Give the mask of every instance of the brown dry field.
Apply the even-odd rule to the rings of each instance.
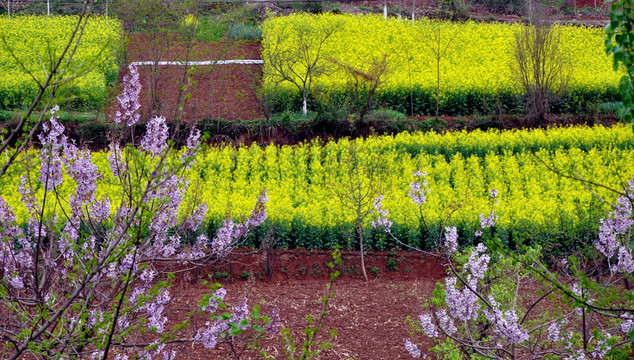
[[[369,281],[365,283],[360,274],[359,253],[355,251],[343,252],[343,264],[336,266],[342,274],[334,283],[332,289],[335,295],[330,301],[322,328],[317,337],[318,341],[327,340],[331,329],[336,329],[338,333],[332,344],[332,348],[321,353],[320,359],[404,359],[411,358],[404,348],[402,339],[408,336],[409,325],[405,323],[407,316],[417,317],[425,300],[430,298],[436,282],[443,280],[445,271],[437,258],[404,251],[381,252],[368,251],[366,255],[366,265]],[[198,269],[192,272],[178,274],[171,290],[173,298],[171,321],[181,318],[187,312],[196,310],[203,294],[209,293],[209,285],[204,285],[204,281],[220,283],[227,291],[225,301],[230,309],[244,296],[248,297],[250,307],[259,303],[265,316],[275,309],[280,313],[282,326],[290,329],[299,347],[304,339],[303,330],[307,324],[305,318],[309,315],[318,316],[321,310],[320,300],[327,292],[326,286],[329,282],[329,269],[325,264],[332,260],[330,251],[310,251],[302,249],[276,251],[274,256],[272,277],[268,278],[264,272],[264,254],[259,253],[238,257],[221,268]],[[229,358],[230,349],[227,344],[221,344],[210,351],[199,345],[187,346],[173,345],[180,359],[218,359]],[[268,336],[260,342],[263,350],[276,359],[286,358],[280,337]],[[192,326],[185,331],[191,335],[207,320],[199,316],[192,319]],[[257,351],[245,351],[240,359],[257,359],[261,357]],[[389,259],[395,259],[397,270],[386,265]],[[422,341],[424,336],[417,335],[415,340]],[[379,269],[376,274],[370,273],[373,268]],[[242,275],[249,272],[249,280]]]

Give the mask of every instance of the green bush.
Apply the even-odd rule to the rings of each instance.
[[[262,41],[262,29],[257,25],[238,23],[231,27],[228,32],[227,37],[232,40],[239,40]]]
[[[219,40],[223,38],[228,31],[229,27],[226,23],[214,19],[209,17],[204,17],[196,24],[195,33],[195,37],[197,41],[204,42],[214,42]]]
[[[504,114],[519,115],[524,113],[524,96],[511,92],[481,92],[464,90],[453,92],[447,92],[441,96],[439,107],[439,114],[449,116],[464,116],[497,114],[501,108]],[[397,89],[384,89],[377,92],[374,98],[374,102],[383,108],[390,109],[405,114],[411,114],[413,108],[413,115],[428,116],[434,116],[436,112],[436,94],[434,88],[413,87],[410,98],[410,91],[405,87]],[[620,94],[617,87],[608,87],[603,89],[575,89],[564,94],[550,106],[550,113],[557,114],[571,113],[576,114],[585,114],[587,102],[620,102]],[[301,98],[298,91],[294,91],[290,89],[279,89],[278,91],[266,93],[268,105],[273,113],[286,111],[297,112],[301,110]],[[347,102],[344,91],[330,91],[327,95],[313,96],[309,97],[309,109],[314,110],[325,107],[342,108]]]

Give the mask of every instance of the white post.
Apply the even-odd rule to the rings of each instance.
[[[50,0],[47,0],[47,15],[50,16]]]
[[[108,17],[108,5],[109,1],[107,0],[106,0],[106,5],[105,14],[106,20]]]
[[[383,7],[384,18],[387,20],[388,15],[387,10],[387,0],[384,0],[384,9]]]
[[[416,22],[415,21],[415,0],[412,0],[412,10],[411,8],[412,12],[411,14],[412,18],[412,23]]]
[[[11,0],[7,0],[8,13],[8,17],[11,17],[11,10],[10,6]]]

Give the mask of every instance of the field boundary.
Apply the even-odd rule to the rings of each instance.
[[[235,64],[248,65],[252,65],[263,64],[265,61],[258,59],[248,59],[244,60],[228,60],[194,61],[160,61],[156,62],[152,61],[141,61],[131,62],[130,65],[141,66],[155,65],[164,66],[185,66],[198,65],[203,66],[222,65]]]

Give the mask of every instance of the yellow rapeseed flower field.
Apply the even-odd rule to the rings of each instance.
[[[45,69],[61,54],[77,22],[77,16],[17,16],[12,17],[0,16],[0,109],[11,109],[20,108],[31,102],[39,89],[37,83],[30,77],[29,72],[42,83],[48,73]],[[64,87],[66,101],[76,109],[94,109],[106,102],[106,87],[116,82],[118,74],[117,52],[122,46],[122,29],[118,19],[92,18],[88,21],[70,66],[62,62],[62,71],[66,80],[77,72],[85,74]]]
[[[634,135],[631,126],[620,125],[607,128],[600,126],[507,131],[430,133],[412,133],[324,143],[315,141],[293,146],[210,147],[200,153],[189,175],[188,199],[198,198],[209,205],[207,221],[212,228],[228,215],[236,219],[249,213],[261,189],[269,190],[267,229],[273,227],[283,246],[328,247],[336,243],[346,245],[353,231],[354,213],[342,205],[334,188],[347,192],[348,170],[352,163],[346,160],[351,145],[355,148],[364,186],[372,183],[385,198],[384,204],[394,225],[394,233],[411,244],[420,241],[418,210],[408,196],[413,171],[426,171],[430,191],[423,211],[431,226],[440,226],[451,210],[457,209],[451,220],[468,239],[479,227],[479,214],[494,210],[499,216],[499,234],[508,241],[546,241],[563,238],[587,240],[596,233],[599,218],[606,216],[611,206],[602,202],[581,182],[557,176],[548,167],[618,189],[634,175]],[[27,173],[16,164],[8,175],[0,178],[2,195],[16,210],[19,221],[24,224],[28,218],[18,192],[19,177]],[[94,161],[104,175],[99,182],[99,196],[116,194],[105,151],[94,154]],[[372,230],[369,217],[364,220],[371,246],[381,248],[393,246],[380,232]],[[616,195],[604,189],[590,188],[607,201],[615,200]],[[372,166],[379,164],[381,171],[372,179],[367,175]],[[492,188],[499,191],[499,203],[493,202],[488,193]],[[59,192],[68,195],[71,187],[63,187]],[[35,180],[37,173],[33,169],[30,176]],[[60,206],[51,201],[49,206]]]
[[[486,106],[478,103],[506,96],[517,96],[522,92],[511,70],[516,35],[523,25],[512,24],[473,22],[449,22],[423,19],[415,22],[393,19],[385,20],[380,16],[368,15],[295,14],[288,16],[268,18],[263,25],[264,86],[272,91],[279,80],[266,62],[268,51],[289,51],[301,43],[299,36],[304,31],[303,39],[320,40],[319,33],[336,24],[337,31],[323,45],[320,57],[322,62],[335,61],[366,72],[373,62],[380,61],[385,55],[388,66],[388,73],[378,91],[392,102],[400,102],[390,97],[402,96],[401,102],[410,101],[406,96],[411,86],[415,93],[425,93],[434,98],[437,82],[437,53],[443,54],[439,64],[441,101],[443,106],[451,108],[463,106],[470,107],[466,112]],[[579,96],[589,94],[598,101],[618,96],[617,87],[620,75],[613,70],[611,60],[605,53],[603,29],[575,26],[556,26],[555,30],[560,36],[560,50],[571,71],[569,89],[571,106],[581,106]],[[323,90],[332,91],[342,90],[346,85],[348,77],[341,67],[333,65],[331,71],[314,79],[314,86]],[[284,91],[298,91],[289,82],[279,84]],[[300,73],[305,70],[297,63],[293,69]],[[309,51],[315,56],[316,42]]]

